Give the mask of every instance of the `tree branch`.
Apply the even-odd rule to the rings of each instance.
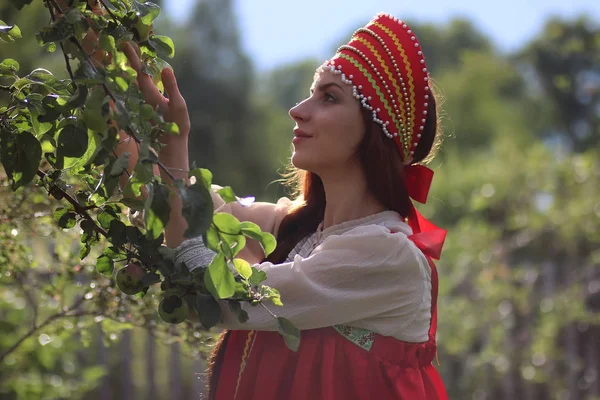
[[[85,297],[82,296],[74,302],[71,306],[58,313],[52,315],[47,318],[39,325],[35,325],[31,328],[20,338],[10,347],[0,355],[0,363],[2,363],[4,359],[18,348],[23,342],[34,334],[39,330],[43,328],[51,323],[56,320],[64,317],[68,317],[70,312],[76,309],[85,301]]]
[[[75,89],[77,89],[78,86],[75,80],[75,79],[70,63],[70,61],[64,47],[63,42],[59,43],[65,60],[66,66],[67,71],[70,77]],[[53,9],[49,6],[48,8],[52,19],[53,21],[57,20]],[[62,13],[62,11],[60,7],[57,3],[53,1],[54,6]]]
[[[33,311],[33,320],[32,325],[34,328],[37,324],[38,314],[38,309],[37,304],[34,299],[31,293],[25,286],[25,280],[20,271],[15,274],[15,279],[18,283],[29,304]]]
[[[81,44],[75,37],[71,37],[70,39],[77,47],[83,54],[86,61],[90,66],[93,70],[97,75],[99,72],[94,63]],[[167,167],[159,160],[157,164],[167,175],[172,181],[176,180],[175,176],[171,173]],[[106,94],[110,97],[112,101],[116,103],[117,101],[116,97],[108,87],[105,82],[101,84]],[[129,124],[124,130],[132,137],[133,137],[136,143],[140,144],[140,139],[136,135]],[[110,11],[102,0],[99,0],[102,4],[107,10],[112,17],[116,20],[116,17]],[[54,0],[44,0],[50,2],[62,13],[62,11],[58,5]],[[66,57],[66,54],[61,42],[61,48]]]

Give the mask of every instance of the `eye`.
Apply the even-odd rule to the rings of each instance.
[[[330,102],[334,102],[336,101],[336,97],[332,95],[332,94],[328,92],[324,92],[324,93],[323,97],[324,101]]]

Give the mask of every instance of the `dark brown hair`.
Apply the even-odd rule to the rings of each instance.
[[[404,167],[397,146],[383,134],[381,127],[372,120],[371,112],[362,107],[362,114],[365,121],[366,131],[358,150],[358,156],[364,168],[369,190],[386,209],[395,211],[405,218],[409,214],[410,200],[404,181]],[[324,217],[325,207],[325,192],[321,178],[316,174],[296,168],[290,164],[287,172],[283,174],[285,186],[292,189],[292,197],[297,203],[282,220],[277,235],[277,247],[264,261],[275,263],[283,263],[290,252],[302,238],[314,232]],[[441,145],[442,131],[438,115],[440,99],[433,89],[433,82],[431,82],[432,92],[428,106],[428,113],[421,139],[415,151],[413,163],[427,163],[435,154]],[[208,370],[209,382],[209,399],[213,399],[217,396],[212,389],[217,387],[226,344],[229,336],[226,330],[221,335],[210,357]]]

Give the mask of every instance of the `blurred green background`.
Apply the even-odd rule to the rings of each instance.
[[[498,400],[529,399],[600,400],[600,18],[593,13],[583,13],[546,18],[532,37],[512,38],[510,49],[488,36],[484,25],[467,17],[407,20],[417,33],[427,57],[429,70],[444,98],[443,122],[447,136],[441,151],[431,165],[436,172],[428,204],[419,209],[449,233],[442,258],[437,264],[440,277],[439,324],[439,366],[451,399]],[[110,289],[110,282],[90,283],[94,265],[78,260],[77,232],[59,231],[51,223],[52,203],[37,187],[11,193],[0,170],[0,399],[198,399],[203,391],[202,356],[214,341],[214,333],[199,333],[193,326],[166,327],[144,310],[144,301],[126,299]],[[277,64],[276,59],[259,59],[242,44],[248,41],[232,0],[158,1],[168,12],[162,14],[154,30],[172,37],[178,49],[172,63],[192,116],[190,159],[214,172],[216,183],[232,186],[237,195],[272,201],[285,194],[276,181],[290,155],[293,123],[287,109],[306,96],[316,67],[323,61],[317,54],[325,42],[330,54],[373,15],[368,14],[335,35],[324,35],[314,45],[315,57],[297,55],[293,61]],[[16,58],[23,72],[42,66],[63,77],[65,73],[62,55],[41,52],[32,36],[49,18],[40,0],[18,14],[7,0],[0,0],[0,19],[20,26],[26,39],[0,46],[0,59]],[[65,309],[81,295],[95,307]],[[288,14],[272,16],[276,19],[289,19],[291,30],[303,24]],[[114,318],[104,318],[98,309],[114,311]],[[319,32],[322,28],[305,23],[303,29]],[[255,49],[274,44],[251,42]],[[316,7],[315,16],[325,12]],[[339,1],[339,7],[352,3]]]

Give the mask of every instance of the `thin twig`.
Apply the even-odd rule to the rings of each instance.
[[[70,63],[70,61],[64,47],[63,42],[59,43],[65,60],[66,66],[67,71],[69,75],[74,86],[74,89],[77,89],[78,86],[75,80],[75,79]],[[54,11],[52,7],[48,7],[51,17],[53,21],[56,21],[56,17]],[[54,4],[57,8],[62,14],[62,11],[58,5],[58,4],[54,3]]]
[[[270,313],[268,314],[271,314],[273,318],[277,319],[278,318],[277,315],[276,315],[263,304],[265,303],[260,302],[260,305],[264,308]]]
[[[74,207],[74,211],[93,223],[95,224],[95,229],[104,236],[108,238],[108,232],[101,227],[96,224],[96,223],[87,211],[87,208],[83,206],[67,192],[63,190],[59,187],[55,185],[55,188],[61,191],[65,199]],[[38,170],[37,173],[38,177],[43,181],[46,176],[47,176],[45,172]]]
[[[51,2],[54,7],[58,10],[60,14],[64,14],[64,11],[62,9],[55,0],[44,0],[47,2]]]
[[[99,0],[99,1],[106,10],[111,17],[115,23],[118,23],[118,19],[117,18],[112,12],[105,2],[104,0]]]

